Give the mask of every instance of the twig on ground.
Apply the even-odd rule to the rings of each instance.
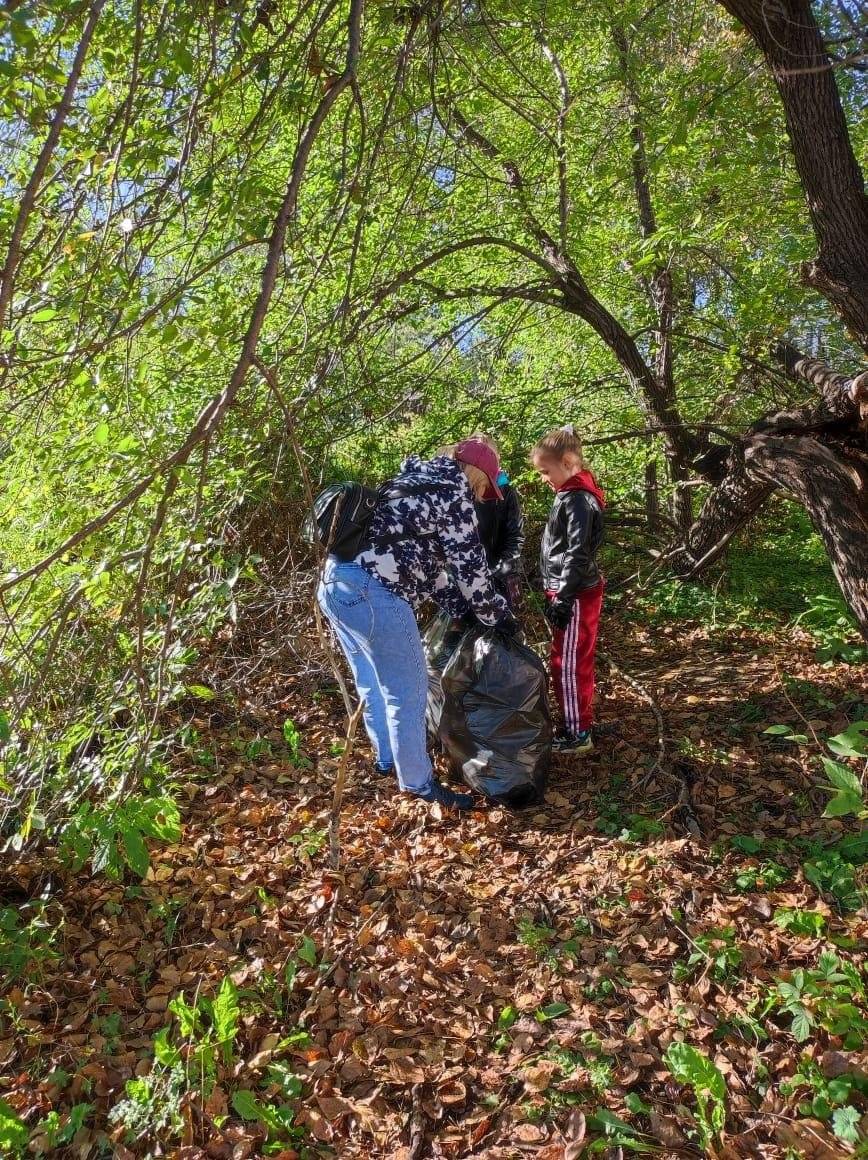
[[[338,768],[335,783],[329,825],[330,868],[337,871],[340,861],[340,814],[348,764],[352,753],[357,726],[363,712],[364,702],[360,701],[350,717],[345,738],[345,746]]]
[[[411,1090],[412,1109],[409,1119],[410,1138],[407,1160],[418,1160],[422,1157],[425,1144],[425,1131],[427,1122],[424,1110],[422,1106],[421,1085],[416,1083]]]
[[[658,770],[665,774],[671,773],[666,763],[666,752],[664,723],[662,713],[655,699],[646,687],[625,671],[605,652],[598,650],[597,656],[608,665],[611,672],[635,691],[650,707],[654,716],[658,731],[657,742],[657,757],[636,788],[640,788],[645,785]]]

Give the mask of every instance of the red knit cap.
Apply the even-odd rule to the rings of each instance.
[[[454,453],[455,461],[475,466],[485,474],[498,499],[502,499],[503,495],[498,485],[497,480],[500,473],[500,467],[498,455],[491,447],[477,439],[467,439],[457,444]]]

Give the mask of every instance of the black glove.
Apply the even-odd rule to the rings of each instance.
[[[516,637],[522,631],[519,623],[511,613],[507,613],[498,621],[494,627],[497,632],[507,637],[512,638]]]
[[[475,614],[471,611],[467,611],[460,617],[453,619],[450,625],[450,629],[463,632],[478,626],[479,622]]]
[[[572,615],[572,604],[558,599],[547,600],[544,610],[544,614],[546,619],[553,628],[563,630],[569,625]]]

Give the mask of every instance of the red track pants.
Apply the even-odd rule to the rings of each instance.
[[[553,630],[550,656],[552,675],[556,697],[562,712],[566,731],[573,735],[590,728],[593,722],[593,701],[595,685],[595,655],[604,584],[602,580],[596,585],[580,592],[575,599],[570,622],[566,628]],[[554,594],[546,593],[549,598]]]

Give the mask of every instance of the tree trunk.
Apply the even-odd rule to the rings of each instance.
[[[868,351],[868,209],[863,176],[853,151],[832,65],[809,0],[719,0],[722,6],[744,25],[763,53],[781,96],[796,166],[799,173],[819,250],[815,260],[802,264],[802,279],[828,299],[864,350]]]
[[[822,538],[842,592],[868,640],[868,454],[853,453],[846,445],[837,448],[810,437],[764,437],[760,436],[747,448],[745,456],[749,472],[752,476],[783,488],[804,506],[816,531]]]
[[[834,372],[817,360],[808,358],[784,343],[774,353],[791,376],[811,383],[821,394],[815,404],[763,417],[748,430],[723,463],[711,462],[709,476],[718,482],[684,541],[671,551],[671,568],[683,579],[691,579],[719,558],[734,534],[747,524],[776,490],[784,491],[804,506],[827,551],[841,591],[868,640],[868,440],[851,380]]]
[[[654,267],[649,278],[640,278],[657,321],[653,336],[653,368],[655,407],[654,416],[666,413],[680,423],[676,396],[672,334],[676,311],[676,292],[669,263],[661,260]],[[640,97],[631,67],[630,46],[623,28],[614,26],[613,39],[627,101],[632,145],[631,162],[640,233],[645,240],[654,236],[658,229],[652,194]],[[664,439],[670,480],[674,485],[690,478],[690,461],[699,451],[693,439],[668,437]],[[689,489],[676,487],[672,493],[670,512],[677,527],[686,535],[693,522],[692,499]]]
[[[733,448],[728,459],[725,477],[708,498],[684,540],[671,554],[671,566],[676,575],[685,580],[695,578],[722,555],[733,536],[754,517],[776,489],[776,485],[768,480],[755,478],[747,469],[744,444],[738,444]]]
[[[656,534],[660,526],[660,513],[658,476],[656,459],[649,459],[645,465],[645,500],[646,522],[649,533]]]

